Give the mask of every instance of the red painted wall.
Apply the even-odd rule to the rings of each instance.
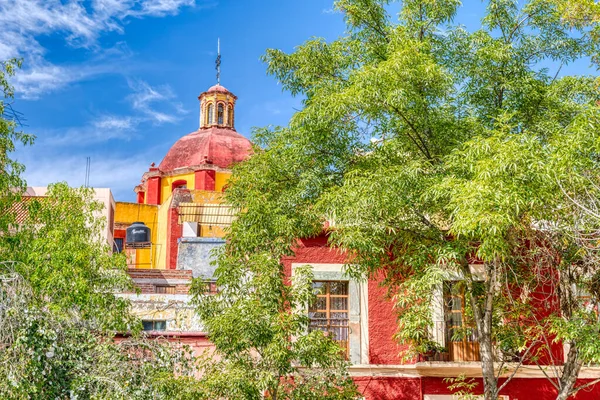
[[[146,204],[159,205],[161,200],[161,179],[159,176],[149,177],[147,184],[147,195],[146,200],[147,198]]]
[[[396,317],[391,300],[387,296],[387,289],[380,286],[377,279],[368,281],[369,347],[370,364],[399,364],[403,363],[400,353],[402,349],[394,340],[393,336],[397,328]],[[343,263],[347,260],[344,253],[328,246],[326,234],[315,238],[299,239],[295,252],[295,257],[287,257],[282,260],[286,276],[291,276],[291,263]]]
[[[215,190],[216,174],[215,170],[200,170],[195,172],[195,190],[202,190],[213,191]]]
[[[325,235],[323,235],[315,238],[301,239],[297,240],[297,245],[294,250],[295,252],[295,257],[285,257],[281,260],[284,266],[284,271],[286,276],[291,276],[291,263],[325,263],[340,264],[345,262],[346,257],[341,251],[332,248],[327,245],[327,239]]]
[[[502,395],[508,395],[510,400],[555,400],[557,392],[549,381],[543,378],[513,378],[501,392]],[[448,388],[449,383],[444,382],[442,378],[426,377],[422,377],[422,394],[450,394],[452,393]],[[581,391],[571,399],[580,400],[596,400],[600,399],[600,385],[597,384],[590,389]],[[475,379],[478,384],[473,392],[476,394],[482,394],[483,386],[482,379]],[[584,384],[590,380],[579,380],[577,385]],[[503,380],[499,381],[502,385]]]
[[[369,355],[371,364],[405,364],[400,354],[403,348],[396,343],[393,337],[397,329],[396,314],[393,307],[393,302],[388,295],[386,287],[379,286],[383,275],[377,275],[368,281],[368,294]],[[367,400],[422,400],[424,394],[452,394],[448,387],[450,383],[438,377],[407,377],[403,378],[389,377],[363,376],[353,378],[360,391]],[[328,247],[326,235],[315,238],[298,240],[294,257],[287,257],[282,260],[286,276],[291,276],[291,263],[344,263],[346,258],[343,252]],[[504,389],[501,394],[508,395],[511,400],[554,400],[557,392],[548,380],[541,378],[515,378]],[[581,392],[573,399],[578,400],[600,400],[600,384]],[[554,307],[554,303],[540,306],[540,313],[550,312]],[[553,352],[556,357],[562,357],[562,345],[553,346]],[[478,377],[479,384],[474,392],[480,395],[483,387],[482,380]],[[547,299],[545,290],[540,290],[540,302]],[[584,384],[586,380],[580,380],[577,385]]]
[[[168,269],[176,269],[177,262],[178,248],[178,241],[182,236],[183,226],[178,223],[178,214],[176,208],[170,208],[168,212],[167,240],[167,248],[166,261]]]
[[[379,279],[369,280],[368,292],[369,342],[369,358],[371,364],[402,364],[407,362],[402,360],[401,352],[404,348],[398,345],[393,337],[396,332],[397,328],[396,314],[393,308],[393,301],[388,297],[387,289],[379,284]]]
[[[360,393],[368,400],[418,400],[422,399],[421,392],[421,378],[397,378],[375,377],[358,377],[353,379],[358,387]]]

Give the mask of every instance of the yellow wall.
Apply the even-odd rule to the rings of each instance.
[[[222,192],[223,188],[227,183],[232,173],[228,172],[216,172],[215,183],[215,191],[218,192]]]
[[[167,203],[167,200],[172,193],[172,185],[175,181],[182,180],[187,181],[187,189],[195,189],[195,172],[184,173],[184,174],[162,177],[161,182],[161,196],[160,200],[161,204]]]
[[[168,246],[167,239],[169,208],[171,201],[171,195],[169,194],[163,201],[163,205],[160,206],[158,210],[158,217],[156,245],[156,255],[154,268],[163,269],[167,269],[167,250]]]
[[[154,260],[156,256],[156,248],[155,244],[159,228],[157,222],[157,215],[158,207],[154,205],[150,205],[134,203],[120,202],[116,202],[115,217],[115,223],[130,225],[134,222],[142,222],[150,228],[152,245],[150,249],[140,249],[136,250],[136,268],[154,268]]]
[[[136,249],[136,268],[144,268],[165,269],[167,265],[167,237],[169,210],[172,193],[171,189],[173,182],[186,179],[188,188],[194,192],[195,182],[195,176],[193,172],[165,177],[161,178],[161,206],[132,203],[117,202],[115,217],[116,222],[128,225],[137,221],[144,222],[151,230],[152,249]],[[204,192],[204,196],[199,196],[193,200],[200,203],[209,203],[220,202],[220,194],[231,176],[230,172],[215,172],[215,192]],[[202,226],[198,235],[204,237],[223,237],[224,233],[222,227],[214,227]]]
[[[187,181],[187,189],[195,189],[195,174],[196,173],[192,172],[182,174],[164,177],[161,180],[161,204],[167,203],[167,200],[172,193],[172,185],[175,181],[182,180]],[[232,174],[229,172],[216,172],[215,177],[215,192],[221,192]]]

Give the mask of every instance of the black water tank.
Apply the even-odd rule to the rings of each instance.
[[[150,237],[150,229],[142,222],[135,222],[126,229],[126,245],[132,245],[149,244],[151,240]]]

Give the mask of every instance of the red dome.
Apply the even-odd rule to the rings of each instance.
[[[164,172],[171,171],[178,168],[193,167],[212,162],[213,165],[223,168],[228,168],[233,164],[245,160],[249,155],[251,151],[251,142],[247,139],[233,130],[225,128],[212,127],[207,129],[200,129],[181,138],[173,145],[159,165],[159,169]]]
[[[221,84],[218,84],[211,87],[206,91],[207,93],[211,92],[230,93],[225,87],[220,85]]]

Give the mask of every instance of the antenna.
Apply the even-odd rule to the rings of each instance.
[[[89,187],[89,179],[91,168],[91,157],[87,156],[89,157],[86,157],[86,168],[84,185],[86,188]]]
[[[217,80],[217,84],[220,85],[220,69],[221,63],[220,44],[220,38],[218,38],[218,45],[216,63],[216,68],[217,72],[216,76]]]

